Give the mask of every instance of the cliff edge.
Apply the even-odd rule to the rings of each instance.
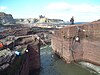
[[[14,20],[12,15],[11,14],[7,14],[3,12],[0,12],[0,23],[3,24],[15,24],[15,20]]]

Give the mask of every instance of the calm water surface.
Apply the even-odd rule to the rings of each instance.
[[[89,72],[91,71],[86,70],[86,69],[81,67],[81,66],[74,64],[67,64],[55,55],[53,55],[51,46],[50,45],[48,46],[42,47],[41,50],[40,55],[41,53],[41,70],[39,75],[97,75]]]

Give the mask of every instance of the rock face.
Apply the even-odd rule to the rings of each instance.
[[[100,65],[100,55],[99,57],[100,51],[100,22],[98,21],[99,22],[94,22],[86,24],[80,25],[74,25],[68,26],[59,30],[55,32],[54,33],[51,40],[52,47],[54,52],[63,58],[64,58],[67,63],[71,63],[73,61],[87,61],[94,64],[99,65]]]
[[[15,24],[15,20],[13,18],[11,14],[7,14],[3,12],[0,12],[0,23],[3,24]]]
[[[36,37],[32,36],[22,36],[20,37],[14,41],[14,44],[13,41],[9,44],[7,45],[5,44],[3,49],[0,49],[0,75],[30,75],[30,73],[33,73],[34,75],[34,71],[41,69],[40,68],[40,42]],[[9,39],[8,41],[9,43],[11,39]],[[7,41],[6,42],[7,44]],[[18,54],[19,53],[21,54]]]

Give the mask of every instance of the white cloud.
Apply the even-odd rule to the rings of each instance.
[[[68,20],[73,16],[75,16],[75,21],[92,21],[96,20],[100,18],[99,15],[100,17],[100,12],[99,14],[100,10],[100,5],[95,5],[85,4],[81,4],[75,5],[77,4],[72,4],[64,2],[55,2],[57,3],[52,3],[48,4],[44,10],[42,11],[46,11],[43,13],[45,13],[47,17],[54,18],[60,18],[66,21],[70,21]]]
[[[71,9],[75,12],[98,12],[98,11],[100,8],[100,6],[96,6],[87,4],[82,4],[78,5],[71,5]]]
[[[57,3],[50,3],[46,8],[46,9],[51,10],[56,10],[54,11],[59,10],[64,10],[69,9],[76,12],[76,11],[79,12],[98,12],[96,11],[100,10],[100,5],[97,5],[93,6],[95,5],[83,4],[78,4],[78,5],[66,3],[67,2],[57,2],[59,3],[55,2]]]
[[[0,6],[0,11],[5,10],[8,8],[4,6]]]
[[[47,6],[47,9],[60,10],[69,8],[69,4],[68,4],[64,2],[59,2],[57,3],[52,3]]]

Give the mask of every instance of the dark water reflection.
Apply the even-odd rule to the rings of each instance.
[[[55,55],[53,55],[51,46],[50,45],[47,47],[42,47],[41,50],[41,67],[40,74],[38,75],[93,75],[95,74],[91,73],[87,70],[83,68],[82,67],[75,64],[67,64]]]

